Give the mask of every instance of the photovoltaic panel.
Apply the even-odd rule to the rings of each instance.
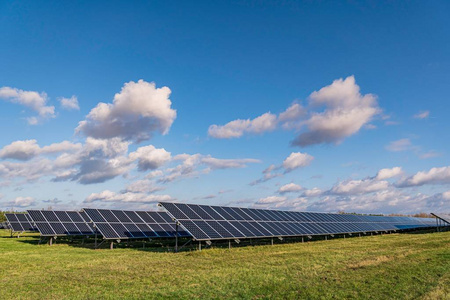
[[[339,234],[401,230],[418,228],[435,227],[434,219],[426,218],[371,216],[347,214],[340,214],[286,211],[271,210],[231,207],[170,203],[161,202],[160,205],[165,208],[170,216],[178,221],[181,226],[196,240],[210,240],[244,238],[259,238]]]
[[[61,211],[39,210],[27,210],[28,214],[33,223],[42,236],[49,236],[53,237],[58,236],[83,235],[94,235],[95,233],[94,228],[88,225],[88,224],[79,212],[75,211]]]
[[[33,224],[28,214],[20,213],[6,213],[5,216],[7,220],[7,223],[10,229],[14,232],[24,232],[26,231],[33,232],[37,231],[37,229]]]
[[[440,219],[446,223],[450,225],[450,215],[448,214],[440,214],[432,213],[432,215],[438,218],[439,219]]]
[[[105,239],[135,239],[146,238],[169,237],[174,237],[177,233],[175,226],[175,222],[172,219],[166,212],[144,211],[127,211],[119,210],[97,209],[85,208],[82,211],[89,219],[93,225],[103,237]],[[189,236],[189,234],[180,227],[178,230],[178,236],[183,237]]]

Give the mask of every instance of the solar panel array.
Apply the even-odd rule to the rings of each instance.
[[[83,235],[91,235],[95,234],[94,230],[91,226],[87,224],[90,221],[86,214],[75,211],[70,211],[28,210],[28,213],[31,219],[42,236],[49,236],[53,237],[58,236]]]
[[[28,231],[32,232],[37,231],[36,227],[33,224],[33,223],[28,214],[20,213],[6,213],[5,216],[9,225],[9,228],[14,232],[23,232]]]
[[[450,224],[450,215],[448,214],[438,214],[432,213],[432,215],[433,215],[440,219],[448,224]]]
[[[82,210],[88,215],[94,226],[105,239],[131,239],[146,238],[169,237],[175,237],[176,232],[175,223],[166,212],[144,211],[128,211],[118,210],[96,209],[89,209],[87,208]],[[177,235],[181,237],[189,236],[189,234],[180,228]]]
[[[10,229],[8,222],[0,222],[0,229]]]
[[[407,217],[365,216],[346,214],[315,213],[242,208],[172,203],[161,202],[160,205],[166,209],[170,215],[198,241],[209,240],[276,237],[322,235],[351,233],[388,231],[430,227],[435,227],[435,220],[431,219]]]

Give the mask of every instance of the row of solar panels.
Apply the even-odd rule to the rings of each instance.
[[[435,219],[426,218],[400,217],[369,216],[285,211],[200,205],[168,203],[160,203],[168,212],[107,210],[103,209],[84,209],[80,212],[74,211],[49,211],[29,210],[27,214],[6,214],[10,227],[15,231],[39,231],[42,236],[87,235],[101,234],[105,239],[122,239],[168,237],[191,237],[196,240],[208,240],[254,238],[320,235],[366,232],[390,231],[430,227],[436,227]],[[176,229],[174,220],[181,227]]]
[[[258,238],[281,237],[315,235],[342,234],[350,233],[367,232],[394,231],[419,228],[436,227],[435,220],[431,218],[370,216],[343,214],[317,213],[271,210],[230,207],[169,203],[159,203],[162,207],[166,209],[170,216],[175,220],[198,241],[243,238]]]
[[[42,236],[47,236],[51,237],[60,236],[83,235],[94,235],[97,233],[101,235],[106,239],[156,238],[157,237],[174,237],[176,234],[181,237],[190,236],[180,228],[177,233],[174,222],[166,212],[106,210],[102,209],[85,209],[80,212],[76,211],[50,211],[28,210],[26,214],[5,214],[10,227],[14,232],[31,231],[39,231]]]

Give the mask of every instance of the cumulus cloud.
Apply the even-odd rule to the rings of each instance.
[[[40,93],[33,91],[25,91],[20,89],[8,87],[0,87],[0,99],[24,106],[36,112],[38,116],[28,118],[28,122],[31,126],[37,124],[40,120],[44,119],[55,118],[55,106],[47,106],[48,97],[46,93]]]
[[[302,119],[307,113],[306,109],[303,107],[298,103],[294,103],[283,112],[278,115],[278,121],[281,125],[283,129],[296,129],[296,130],[300,129],[302,124],[301,123]]]
[[[324,143],[339,144],[346,138],[356,133],[364,126],[373,129],[374,125],[368,123],[377,115],[381,113],[375,94],[369,94],[361,95],[360,88],[356,83],[354,76],[350,76],[345,79],[334,80],[332,84],[312,93],[309,97],[309,105],[308,110],[298,103],[294,103],[278,116],[269,112],[262,115],[252,120],[248,119],[238,119],[223,125],[211,125],[208,130],[208,135],[215,138],[238,138],[248,133],[261,133],[275,130],[278,126],[287,130],[299,130],[306,128],[292,141],[292,145],[303,147],[311,145]]]
[[[337,195],[351,195],[364,194],[373,192],[387,189],[389,186],[389,182],[370,179],[364,180],[350,180],[338,183],[338,184],[332,187],[329,193]]]
[[[450,166],[445,167],[433,168],[427,171],[422,171],[418,172],[414,175],[401,180],[396,184],[400,187],[421,186],[427,184],[435,185],[438,184],[450,184]]]
[[[278,166],[274,165],[271,165],[263,171],[263,177],[252,182],[249,185],[253,186],[267,181],[273,178],[283,176],[283,174],[287,173],[299,168],[306,167],[313,161],[314,157],[306,153],[293,152],[283,161],[282,165]],[[280,170],[285,170],[282,174]]]
[[[133,160],[138,160],[138,169],[141,171],[154,170],[162,166],[171,160],[171,153],[167,151],[163,148],[158,149],[151,145],[143,147],[139,147],[135,152],[130,153],[129,157]]]
[[[16,197],[15,199],[6,203],[6,206],[24,208],[32,206],[36,204],[36,200],[32,197]]]
[[[106,190],[99,193],[93,193],[88,196],[83,202],[84,203],[102,202],[129,203],[156,203],[162,201],[172,201],[173,199],[170,195],[156,195],[152,194],[150,195],[143,193],[134,193],[130,192],[120,193],[116,193],[109,190]]]
[[[298,192],[302,190],[303,189],[301,186],[294,183],[290,183],[282,186],[278,189],[278,193],[282,194],[289,193]]]
[[[258,204],[266,204],[271,203],[269,204],[276,203],[282,202],[287,200],[287,197],[279,196],[268,196],[270,197],[261,198],[255,203]]]
[[[292,144],[298,146],[304,147],[310,145],[326,143],[339,144],[346,138],[358,132],[363,126],[371,121],[373,117],[381,112],[378,106],[376,96],[372,94],[361,95],[360,91],[360,87],[356,84],[354,76],[350,76],[345,79],[334,80],[332,84],[312,93],[309,98],[311,107],[325,107],[324,112],[312,112],[309,118],[303,123],[308,129],[296,137]]]
[[[249,185],[253,186],[263,182],[265,182],[273,178],[282,176],[282,174],[280,173],[276,173],[272,172],[275,171],[279,169],[280,168],[276,166],[272,164],[273,165],[271,165],[262,171],[263,175],[263,177],[254,181],[252,181]]]
[[[260,134],[267,131],[271,131],[275,129],[277,124],[277,116],[268,112],[252,120],[248,119],[244,120],[240,119],[232,121],[222,126],[216,125],[211,125],[208,130],[208,135],[215,138],[234,138],[241,137],[245,133]]]
[[[170,182],[179,178],[184,178],[195,177],[201,174],[207,174],[212,170],[241,168],[245,167],[250,163],[259,163],[259,160],[247,158],[243,159],[221,159],[215,158],[209,155],[195,154],[191,155],[187,154],[180,154],[173,157],[173,161],[183,161],[173,168],[168,168],[163,171],[163,175],[157,180],[161,182]]]
[[[282,165],[285,170],[285,172],[289,172],[293,170],[307,166],[313,161],[314,157],[306,153],[294,152],[293,152],[284,160]]]
[[[425,119],[429,117],[430,113],[431,112],[427,110],[425,111],[421,111],[413,116],[413,118],[418,119]]]
[[[131,81],[125,84],[120,93],[117,93],[114,97],[113,103],[100,103],[90,111],[85,120],[81,121],[76,129],[76,132],[99,139],[107,139],[116,137],[126,140],[130,140],[138,142],[150,139],[156,130],[162,134],[167,134],[172,124],[176,117],[176,111],[170,107],[172,103],[169,97],[171,92],[168,87],[156,88],[155,83],[150,83],[140,80],[136,82]]]
[[[60,104],[63,109],[68,110],[78,110],[80,109],[77,97],[73,95],[72,97],[68,98],[63,97],[59,98]]]
[[[139,193],[145,193],[150,194],[164,189],[163,187],[157,186],[150,180],[146,179],[142,180],[140,180],[133,182],[128,185],[127,186],[124,192]]]
[[[0,158],[6,158],[20,160],[28,160],[33,158],[41,154],[47,154],[65,152],[72,152],[81,149],[82,146],[79,143],[75,144],[68,141],[64,141],[59,143],[55,143],[48,146],[42,148],[38,145],[36,140],[30,140],[16,141],[8,145],[3,147],[0,151]]]
[[[315,187],[311,189],[306,189],[302,194],[303,197],[314,197],[321,196],[323,193],[324,192],[320,189],[316,187]]]
[[[403,174],[402,168],[400,167],[395,167],[390,169],[388,168],[387,168],[379,170],[375,178],[377,180],[383,180],[395,177],[400,175]]]

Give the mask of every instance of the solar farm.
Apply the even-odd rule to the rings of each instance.
[[[9,299],[18,294],[23,298],[168,298],[332,298],[336,297],[357,298],[409,298],[448,299],[450,278],[450,215],[435,213],[432,218],[398,217],[286,211],[160,202],[160,211],[133,211],[86,208],[79,211],[30,210],[25,213],[7,213],[0,240],[1,280],[0,299]],[[396,289],[386,289],[390,285],[395,285]]]

